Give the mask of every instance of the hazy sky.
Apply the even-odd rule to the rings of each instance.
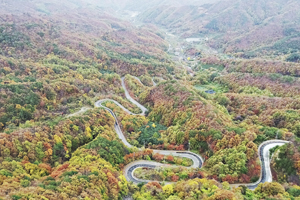
[[[214,3],[220,0],[0,0],[0,6],[6,6],[10,5],[10,9],[19,9],[21,5],[24,8],[30,6],[35,7],[33,6],[44,8],[53,7],[57,5],[63,6],[65,8],[69,8],[91,6],[109,7],[117,9],[125,9],[144,10],[151,7],[156,6],[164,5],[165,4],[177,6],[184,5],[199,5],[209,3]]]

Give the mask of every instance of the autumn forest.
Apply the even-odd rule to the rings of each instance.
[[[299,46],[300,19],[291,16],[300,6],[298,1],[267,0],[263,2],[255,0],[251,3],[245,0],[208,1],[204,0],[172,1],[101,0],[97,1],[70,0],[54,1],[40,0],[1,0],[0,5],[0,200],[74,200],[78,199],[91,200],[245,200],[276,199],[295,200],[300,199],[300,52]]]

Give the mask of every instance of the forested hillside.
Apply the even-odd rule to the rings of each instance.
[[[145,12],[141,13],[139,17],[142,21],[159,25],[169,30],[174,33],[179,34],[184,38],[191,37],[210,38],[208,44],[212,47],[227,53],[238,53],[237,55],[245,57],[273,56],[288,55],[299,51],[299,20],[298,11],[300,5],[298,1],[267,0],[262,2],[258,0],[253,1],[239,0],[237,1],[226,0],[215,2],[208,2],[208,4],[197,6],[190,4],[181,6],[172,4],[158,6],[154,8],[150,8]]]
[[[92,99],[96,96],[110,96],[114,98],[124,95],[120,85],[120,76],[126,73],[137,75],[161,73],[165,73],[172,68],[163,57],[164,41],[157,35],[146,28],[136,29],[123,22],[111,17],[100,15],[98,20],[89,24],[81,25],[85,16],[80,17],[71,15],[69,21],[64,22],[25,15],[19,16],[4,15],[2,19],[1,32],[1,75],[0,80],[1,86],[1,112],[0,117],[1,129],[5,129],[7,125],[14,126],[32,119],[38,120],[52,118],[70,113],[70,109],[79,109],[78,105],[87,104],[93,106]]]
[[[24,0],[10,1],[2,0],[0,5],[0,199],[18,200],[33,199],[55,200],[60,199],[106,199],[163,200],[196,199],[215,200],[300,199],[300,146],[300,68],[297,62],[297,18],[294,14],[299,6],[297,1],[268,0],[263,2],[223,1],[215,4],[210,1],[106,1],[82,0],[48,1]],[[212,56],[202,51],[201,44],[182,40],[187,37],[213,37],[206,41],[208,46],[224,50]],[[128,11],[141,13],[136,17],[130,17],[131,22],[118,18]],[[264,173],[270,165],[270,176]],[[271,165],[265,162],[265,158],[271,159]]]

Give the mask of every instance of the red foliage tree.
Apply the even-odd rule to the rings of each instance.
[[[173,182],[177,182],[179,180],[179,176],[175,175],[174,174],[171,178],[172,183]]]
[[[236,182],[238,179],[238,177],[234,177],[228,174],[228,175],[225,176],[227,177],[222,178],[222,181],[225,182],[226,181],[232,184]]]
[[[166,158],[167,161],[170,162],[174,162],[174,157],[170,155],[169,154]]]

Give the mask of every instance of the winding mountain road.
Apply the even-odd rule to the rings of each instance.
[[[261,174],[259,180],[254,183],[246,184],[232,184],[231,187],[237,187],[243,185],[253,190],[254,189],[261,183],[270,182],[272,182],[272,175],[270,165],[271,160],[270,159],[270,154],[269,150],[277,146],[281,146],[290,142],[282,140],[270,140],[265,142],[264,142],[259,146],[258,150],[259,154],[259,158],[261,162]]]
[[[146,112],[149,110],[143,106],[133,99],[129,94],[128,90],[126,88],[125,83],[124,79],[125,81],[125,77],[123,77],[121,78],[121,82],[123,89],[124,89],[126,98],[131,102],[141,109],[142,111],[141,115],[145,115],[145,111]]]
[[[269,150],[276,146],[281,146],[289,142],[288,141],[278,140],[270,140],[261,144],[258,149],[260,161],[261,161],[261,175],[258,181],[254,183],[248,184],[232,184],[231,187],[237,187],[243,185],[250,189],[254,189],[261,183],[268,182],[272,182],[272,176],[270,166],[270,159]],[[118,120],[116,116],[112,110],[102,105],[102,103],[109,101],[113,102],[129,114],[134,115],[144,115],[148,110],[144,106],[140,104],[131,97],[125,85],[124,81],[125,77],[121,78],[122,84],[123,90],[124,88],[126,98],[142,110],[142,113],[138,114],[135,114],[131,112],[115,100],[107,99],[100,100],[95,103],[95,107],[101,107],[110,112],[115,119],[115,123],[114,127],[118,136],[122,141],[126,147],[131,148],[133,147],[126,139],[119,125]],[[171,166],[168,165],[152,161],[141,160],[132,162],[126,166],[125,166],[123,171],[125,176],[127,180],[136,183],[150,182],[152,180],[143,180],[139,179],[134,176],[134,169],[145,167],[152,168],[164,166]],[[179,151],[157,150],[153,150],[153,153],[157,153],[165,155],[170,155],[192,159],[193,165],[188,168],[201,168],[204,161],[202,157],[196,154],[189,151]],[[165,184],[170,184],[173,182],[165,182]]]

